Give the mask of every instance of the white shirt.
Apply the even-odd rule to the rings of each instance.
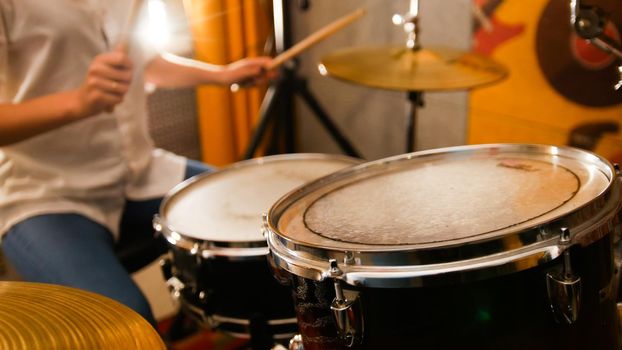
[[[148,129],[143,74],[146,52],[133,43],[130,54],[134,69],[133,83],[123,102],[115,107],[113,113],[103,113],[44,133],[15,144],[0,148],[0,235],[5,233],[12,225],[33,215],[67,212],[82,214],[106,226],[116,236],[125,198],[138,200],[162,196],[183,178],[185,167],[185,158],[154,148]],[[116,41],[128,13],[130,0],[0,0],[0,103],[15,103],[57,92],[76,88],[81,85],[92,59],[98,54],[109,51]]]

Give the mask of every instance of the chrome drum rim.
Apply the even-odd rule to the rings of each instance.
[[[609,234],[616,223],[620,207],[620,180],[616,170],[606,159],[589,152],[568,147],[525,144],[493,144],[454,147],[407,154],[366,163],[338,172],[308,184],[282,198],[270,208],[264,227],[272,259],[277,266],[295,275],[315,280],[322,280],[328,277],[340,279],[351,285],[390,288],[443,284],[455,281],[475,280],[497,276],[524,270],[554,260],[572,245],[586,246]],[[593,166],[607,178],[608,184],[597,196],[585,204],[543,223],[508,232],[501,236],[486,237],[465,242],[458,241],[443,245],[379,246],[365,247],[354,244],[349,247],[321,245],[294,239],[279,229],[279,223],[287,209],[303,197],[312,194],[319,195],[332,186],[337,187],[393,167],[399,167],[414,160],[422,160],[441,155],[449,157],[503,152],[512,153],[550,155],[556,157],[567,157]],[[570,244],[560,242],[561,228],[569,228],[571,235]],[[328,266],[332,259],[339,265],[336,271]],[[508,240],[512,240],[512,249],[506,248]]]

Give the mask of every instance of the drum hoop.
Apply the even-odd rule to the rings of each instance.
[[[242,333],[238,332],[230,331],[226,329],[219,329],[226,333],[236,338],[245,339],[250,339],[251,337],[250,331],[249,333]],[[297,333],[279,333],[277,334],[273,334],[273,338],[276,340],[288,340],[294,337]]]
[[[210,316],[215,322],[220,324],[223,323],[229,323],[248,326],[251,322],[251,319],[242,318],[238,318],[216,314]],[[298,322],[295,316],[290,318],[280,319],[269,319],[265,321],[269,325],[280,325],[295,324]]]
[[[250,338],[250,330],[246,329],[250,326],[250,319],[237,318],[216,314],[209,315],[201,308],[188,302],[182,302],[181,306],[184,312],[188,313],[192,317],[198,322],[209,326],[210,328],[219,329],[229,334],[242,338]],[[270,319],[266,320],[267,326],[275,329],[280,326],[285,326],[289,325],[293,326],[297,326],[297,318],[293,317],[294,318],[278,319]],[[282,333],[274,333],[273,335],[275,339],[290,339],[295,334],[290,332]],[[232,331],[232,328],[242,328],[243,332]]]
[[[305,185],[290,196],[283,197],[270,208],[265,225],[271,257],[276,265],[292,273],[309,279],[322,280],[329,276],[341,279],[350,284],[380,287],[405,287],[443,283],[458,278],[462,280],[476,280],[523,270],[548,262],[556,258],[569,247],[568,243],[560,244],[560,231],[562,227],[570,228],[572,244],[586,246],[610,233],[612,225],[621,206],[620,196],[622,181],[613,166],[604,158],[589,152],[568,147],[518,144],[492,144],[454,147],[407,154],[362,164],[333,174]],[[560,155],[607,165],[605,172],[610,181],[604,191],[587,203],[553,219],[546,223],[504,235],[475,241],[471,238],[456,241],[442,247],[430,244],[399,246],[388,246],[368,248],[358,246],[347,249],[323,246],[301,241],[288,237],[277,229],[280,217],[289,206],[304,196],[324,186],[363,172],[372,167],[385,167],[389,164],[416,158],[449,153],[473,154],[497,149],[510,152],[524,152]],[[329,272],[329,262],[333,258],[340,266],[341,271],[336,275]],[[503,249],[503,242],[509,238],[515,243],[511,250]]]
[[[153,222],[153,226],[156,232],[164,237],[171,245],[184,250],[194,255],[199,255],[206,259],[217,257],[242,258],[250,258],[264,256],[269,253],[266,241],[241,241],[237,242],[213,241],[203,240],[190,237],[176,231],[172,225],[166,223],[166,220],[155,214]]]
[[[183,192],[188,190],[195,183],[227,174],[240,169],[262,164],[293,160],[319,160],[342,161],[353,165],[362,163],[360,159],[338,154],[308,153],[294,153],[292,154],[283,154],[260,157],[237,162],[213,172],[203,173],[192,177],[178,184],[165,195],[159,207],[159,214],[154,215],[153,226],[157,233],[162,235],[170,244],[177,246],[192,253],[197,253],[206,258],[219,256],[237,258],[265,256],[268,252],[266,240],[244,241],[227,241],[203,240],[175,229],[166,219],[164,215],[166,208],[172,200]],[[262,213],[258,213],[258,227],[260,227]]]
[[[216,324],[218,329],[240,338],[250,338],[250,329],[246,333],[231,331],[230,325],[246,328],[250,327],[251,319],[236,318],[215,314],[208,317],[211,323]],[[282,319],[270,319],[266,320],[267,326],[269,328],[288,325],[295,326],[297,325],[297,317]],[[276,339],[289,339],[295,335],[291,333],[276,333],[272,335]]]

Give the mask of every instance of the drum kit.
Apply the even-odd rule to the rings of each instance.
[[[331,349],[619,349],[621,345],[618,309],[621,251],[622,176],[619,168],[597,154],[571,147],[524,144],[491,144],[462,146],[409,153],[368,162],[345,156],[305,153],[268,156],[241,161],[212,173],[198,175],[180,184],[168,193],[152,223],[157,233],[166,239],[169,250],[161,265],[168,287],[184,312],[202,326],[249,339],[253,350],[281,349],[302,350]],[[155,331],[134,312],[105,298],[69,288],[17,282],[0,283],[0,348],[67,348],[154,349],[165,348]],[[411,1],[410,14],[396,17],[410,35],[406,47],[351,48],[327,55],[319,65],[325,74],[368,87],[405,91],[412,105],[407,150],[413,150],[416,110],[421,104],[423,91],[466,89],[497,82],[508,74],[504,67],[485,57],[449,49],[422,49],[417,39],[418,1]]]
[[[574,148],[524,144],[496,144],[463,146],[417,152],[364,163],[348,157],[313,154],[285,154],[242,161],[217,172],[199,176],[182,183],[164,199],[154,228],[168,240],[171,250],[163,265],[169,286],[185,311],[205,326],[250,339],[253,349],[269,349],[289,339],[289,349],[395,349],[412,348],[435,349],[619,349],[617,307],[619,256],[619,225],[622,183],[619,169],[595,154]]]
[[[203,325],[251,340],[252,349],[282,349],[285,343],[292,350],[339,349],[619,349],[621,344],[618,308],[620,255],[621,171],[597,154],[571,147],[524,144],[491,144],[463,146],[415,152],[368,162],[349,157],[313,154],[284,154],[241,161],[219,171],[187,180],[169,193],[154,220],[155,230],[169,241],[169,253],[162,264],[167,283],[184,311]],[[420,48],[417,37],[417,0],[409,14],[398,19],[410,32],[406,47],[355,48],[327,55],[319,66],[328,75],[369,87],[406,91],[412,104],[408,150],[414,146],[414,123],[422,92],[473,88],[498,81],[508,74],[506,68],[487,58],[453,50]]]
[[[174,188],[163,201],[153,226],[168,241],[169,251],[162,265],[173,296],[179,300],[183,311],[204,326],[250,340],[252,349],[388,349],[620,349],[620,322],[617,308],[621,254],[622,172],[597,154],[571,147],[522,144],[491,144],[462,146],[416,152],[367,162],[344,156],[320,154],[284,154],[243,161],[209,174],[197,175]],[[134,311],[107,298],[73,288],[24,282],[0,282],[0,349],[165,349],[156,331]]]

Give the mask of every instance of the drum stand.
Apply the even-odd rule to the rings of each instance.
[[[264,137],[269,123],[273,123],[273,131],[275,135],[281,133],[283,134],[284,148],[286,153],[294,152],[293,98],[297,93],[312,111],[318,120],[347,155],[360,158],[360,154],[343,135],[309,89],[306,80],[297,75],[298,64],[294,60],[283,66],[276,81],[270,85],[259,110],[260,118],[243,159],[249,159],[254,156],[261,141]],[[275,43],[277,54],[281,53],[290,46],[288,37],[290,24],[285,14],[288,12],[289,6],[288,1],[280,0],[273,0],[274,24]],[[272,137],[271,150],[278,149],[279,137]],[[308,6],[308,1],[301,1],[300,6],[305,10]]]

